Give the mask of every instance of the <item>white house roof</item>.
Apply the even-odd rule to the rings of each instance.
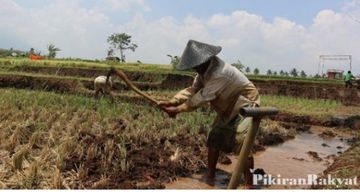
[[[338,69],[329,69],[328,68],[327,73],[342,73],[345,71]]]

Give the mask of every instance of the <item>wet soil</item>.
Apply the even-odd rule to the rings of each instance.
[[[148,86],[150,87],[140,86],[140,89],[145,90],[157,88],[164,88],[162,89],[168,88],[170,89],[183,88],[187,87],[192,84],[194,78],[193,76],[177,74],[170,74],[172,73],[167,74],[155,73],[136,71],[123,71],[131,82],[146,82],[146,84],[154,84],[154,86],[150,85]],[[19,71],[31,73],[35,73],[53,75],[63,76],[76,77],[95,78],[101,75],[107,76],[108,70],[100,69],[78,68],[67,68],[45,67],[19,66],[17,66],[11,69],[13,71]],[[119,85],[115,85],[115,89],[121,90],[125,88],[123,86],[119,87]]]
[[[344,189],[359,189],[360,187],[359,182],[360,184],[360,179],[359,175],[360,171],[360,156],[359,158],[360,150],[360,138],[357,138],[355,143],[353,143],[351,147],[347,150],[340,156],[338,156],[330,157],[334,159],[334,162],[324,171],[324,175],[332,175],[333,178],[337,178],[352,179],[357,176],[357,185],[353,185],[349,186],[345,185],[332,186],[320,185],[315,185],[311,187],[314,189],[339,189],[337,188]],[[323,178],[325,177],[321,177],[319,178]]]
[[[88,132],[80,131],[78,135],[78,142],[82,149],[82,154],[72,154],[68,157],[64,159],[64,165],[61,170],[66,178],[72,171],[77,170],[82,173],[79,179],[69,183],[69,187],[73,189],[158,189],[165,188],[165,184],[176,180],[180,177],[186,177],[199,172],[205,171],[206,167],[207,157],[206,138],[205,134],[181,135],[157,138],[153,133],[145,132],[129,136],[125,134],[106,134],[102,136],[97,136]],[[265,145],[273,145],[284,141],[284,139],[278,140],[278,136],[271,135],[266,137],[257,138],[257,145],[253,147],[253,152],[265,150]],[[223,165],[229,165],[233,163],[229,156],[232,154],[220,153],[219,163]],[[126,121],[119,119],[118,129],[122,129],[126,126]],[[109,141],[113,142],[112,154],[109,154]],[[89,155],[90,151],[96,151],[96,155]],[[100,180],[106,174],[107,180]],[[81,166],[85,170],[79,171]],[[119,149],[115,146],[121,146]]]
[[[78,87],[78,81],[73,79],[63,79],[39,77],[35,77],[19,75],[6,75],[4,74],[0,76],[0,87],[11,87],[19,89],[34,89],[48,91],[54,91],[62,93],[73,93]]]
[[[202,160],[205,154],[202,151],[205,147],[203,143],[197,141],[189,135],[178,135],[174,137],[162,138],[158,139],[148,135],[148,140],[136,136],[128,137],[124,135],[118,135],[108,134],[104,136],[97,136],[81,131],[78,136],[78,142],[84,152],[83,154],[73,154],[64,160],[65,165],[62,170],[65,176],[74,170],[79,170],[79,167],[85,167],[86,169],[79,180],[69,184],[70,188],[77,189],[83,188],[90,189],[160,189],[165,187],[164,183],[173,181],[180,176],[187,176],[192,173],[204,170],[205,166]],[[173,144],[170,146],[179,146],[180,151],[175,159],[171,158],[176,154],[176,150],[169,148],[167,143]],[[109,141],[115,142],[111,151],[107,150]],[[96,151],[96,155],[89,155],[91,150]],[[106,175],[106,181],[101,181],[101,177]]]
[[[359,106],[360,96],[360,91],[354,87],[348,90],[345,90],[344,84],[326,83],[299,82],[282,80],[262,80],[250,79],[256,85],[258,89],[261,94],[276,95],[292,96],[313,99],[323,99],[334,100],[339,101],[346,105],[350,105]]]
[[[256,153],[254,156],[255,164],[255,169],[262,169],[266,174],[270,174],[274,177],[289,178],[307,178],[309,174],[320,174],[332,163],[338,152],[342,152],[349,148],[349,146],[345,140],[340,138],[350,138],[350,135],[343,133],[338,133],[338,136],[331,138],[324,138],[317,136],[321,133],[329,129],[330,128],[312,127],[309,132],[303,132],[297,135],[294,139],[278,145],[268,147],[265,151]],[[211,186],[207,185],[202,177],[205,173],[195,174],[189,177],[181,178],[176,182],[171,183],[165,186],[168,189],[226,189],[231,176],[231,174],[235,167],[237,160],[237,156],[229,156],[233,164],[227,165],[218,164],[217,175],[215,181],[215,186]],[[283,189],[293,188],[297,189],[308,188],[312,186],[303,186],[276,185],[272,186],[257,186],[266,189]],[[312,154],[318,158],[314,159],[312,155],[308,155],[310,149]],[[322,143],[326,143],[329,147],[323,147]],[[342,146],[341,150],[338,146]],[[239,185],[239,189],[243,188]]]
[[[309,127],[310,125],[319,126],[330,127],[349,128],[355,130],[360,130],[360,117],[359,115],[351,116],[341,116],[341,118],[337,116],[329,117],[329,119],[319,118],[308,115],[296,115],[291,113],[285,112],[281,112],[277,115],[275,116],[271,116],[265,117],[275,121],[285,122],[288,124],[282,124],[283,126],[288,127],[292,127],[296,126],[297,131],[306,131]]]

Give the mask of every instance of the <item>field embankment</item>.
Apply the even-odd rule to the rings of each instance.
[[[360,106],[360,90],[355,89],[345,90],[344,85],[338,82],[337,83],[321,82],[323,81],[315,82],[279,80],[267,80],[249,77],[250,79],[256,86],[259,90],[261,94],[270,95],[279,95],[297,97],[312,99],[326,99],[339,101],[346,105]],[[173,73],[157,73],[142,71],[130,71],[124,70],[125,74],[142,90],[175,89],[180,89],[191,85],[193,80],[194,75]],[[80,78],[93,79],[98,76],[107,74],[107,69],[66,68],[46,67],[23,66],[15,66],[8,71],[32,74],[40,74],[61,77],[75,77]],[[88,89],[93,89],[92,80],[83,80],[83,85]],[[115,90],[122,90],[127,89],[125,85],[121,83],[115,83]],[[0,79],[1,85],[5,86],[9,83],[1,83],[5,81],[10,82],[12,80],[5,76]],[[24,82],[15,82],[11,84],[21,84]],[[18,81],[20,78],[14,78],[13,81]],[[49,87],[53,87],[51,84]]]

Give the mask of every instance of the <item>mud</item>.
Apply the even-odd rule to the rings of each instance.
[[[194,77],[188,75],[174,74],[166,74],[145,72],[127,71],[122,70],[126,75],[130,81],[137,82],[145,82],[148,84],[155,84],[155,87],[149,86],[150,87],[140,86],[144,90],[160,87],[164,88],[169,88],[173,89],[178,88],[183,88],[187,87],[192,84]],[[101,75],[106,75],[108,72],[108,70],[100,69],[76,68],[67,68],[45,67],[18,66],[11,69],[13,71],[19,71],[31,73],[35,73],[53,75],[63,76],[80,77],[91,78],[95,78]],[[114,87],[116,87],[121,90],[118,85]],[[121,88],[125,88],[122,85]]]
[[[329,137],[335,137],[336,136],[336,132],[335,134],[334,132],[330,130],[327,130],[325,131],[320,134],[319,135],[319,136],[324,138]]]
[[[280,145],[268,147],[266,151],[260,152],[254,154],[255,165],[255,169],[263,169],[262,173],[270,174],[275,178],[280,176],[282,178],[307,178],[309,174],[320,174],[332,163],[338,152],[342,152],[349,148],[349,146],[345,141],[345,139],[341,140],[339,138],[348,138],[352,136],[342,133],[335,137],[330,139],[325,139],[318,136],[321,132],[328,130],[330,128],[312,127],[309,132],[303,132],[298,135],[292,140],[290,140]],[[215,185],[211,186],[207,185],[202,177],[205,173],[196,174],[185,178],[181,178],[177,181],[166,185],[166,189],[226,189],[228,183],[231,177],[231,174],[235,167],[237,160],[237,156],[229,156],[233,164],[227,165],[217,164],[217,175],[215,179]],[[300,186],[278,185],[272,186],[256,186],[265,189],[298,189],[309,188],[312,186]],[[323,160],[319,161],[308,154],[310,148],[312,150],[314,155]],[[320,145],[325,142],[329,147],[324,148]],[[244,182],[242,178],[241,185],[237,188],[241,190],[243,182]],[[340,146],[344,148],[338,149],[337,146]]]
[[[54,91],[62,93],[67,93],[65,92],[73,93],[76,89],[77,91],[78,84],[77,80],[69,79],[46,78],[44,77],[40,78],[36,77],[17,75],[4,75],[4,74],[0,76],[0,87],[11,87],[19,89],[34,89],[48,91]]]
[[[317,152],[313,151],[310,151],[306,153],[315,160],[318,161],[322,161],[322,158],[320,158]]]
[[[77,170],[82,177],[73,182],[68,184],[71,189],[160,189],[165,188],[165,184],[175,181],[181,177],[187,177],[193,174],[205,171],[207,162],[206,134],[191,134],[171,136],[156,137],[156,135],[147,131],[141,131],[137,134],[126,135],[125,127],[128,122],[120,117],[117,125],[116,130],[123,130],[101,135],[94,135],[88,132],[82,131],[78,133],[78,140],[82,153],[75,153],[64,159],[64,165],[62,169],[65,178],[72,172]],[[278,144],[286,140],[280,136],[275,134],[270,134],[269,136],[256,138],[256,143],[253,148],[253,152],[264,151],[266,146]],[[231,153],[220,153],[219,163],[222,165],[229,165],[233,163],[233,159],[230,159]],[[101,180],[104,175],[106,175],[107,180]],[[95,154],[91,155],[91,151],[95,151]],[[109,146],[109,142],[114,144]],[[113,153],[108,152],[113,150]]]
[[[313,99],[323,99],[334,100],[339,101],[346,105],[351,105],[360,106],[360,91],[354,87],[345,91],[344,84],[326,83],[299,82],[294,81],[278,80],[264,80],[250,79],[256,85],[259,90],[260,94],[277,95],[292,96]]]
[[[228,165],[232,163],[231,159],[226,155],[225,154],[221,154],[218,160],[219,163],[221,164]]]
[[[348,128],[355,130],[360,130],[360,117],[359,115],[353,116],[344,116],[340,118],[336,116],[332,117],[330,117],[327,119],[314,117],[309,115],[297,115],[290,113],[285,112],[281,112],[278,114],[279,115],[266,117],[274,121],[286,122],[285,123],[280,124],[288,128],[296,126],[297,131],[307,131],[310,125],[315,126],[331,127]]]
[[[79,180],[68,185],[73,189],[78,189],[82,188],[91,189],[160,189],[165,187],[164,184],[174,180],[180,176],[187,176],[192,173],[204,170],[205,164],[201,161],[204,157],[202,151],[205,146],[200,142],[196,141],[189,135],[186,136],[180,135],[173,137],[157,139],[148,135],[148,140],[136,136],[130,137],[119,135],[107,134],[104,136],[96,136],[83,131],[78,134],[78,142],[83,150],[83,154],[73,154],[64,160],[65,164],[62,170],[65,176],[74,170],[78,170],[82,167],[86,169]],[[176,159],[172,161],[171,158],[175,153],[173,149],[168,148],[166,143],[178,145],[180,149],[180,153]],[[114,150],[107,150],[109,140],[114,142]],[[97,154],[93,155],[86,153],[92,149],[96,149]],[[106,181],[101,181],[101,177],[106,175]],[[186,156],[183,154],[192,154]]]
[[[352,143],[352,145],[349,149],[345,150],[343,154],[340,156],[335,156],[335,155],[327,157],[333,159],[333,163],[328,167],[326,169],[324,172],[324,176],[319,178],[325,178],[323,177],[327,175],[332,175],[333,178],[352,178],[357,177],[357,183],[360,183],[359,173],[360,169],[360,163],[359,159],[360,145],[359,138],[353,138],[358,141],[354,142],[356,143]],[[359,189],[360,187],[358,184],[356,185],[336,185],[338,186],[330,185],[332,186],[316,185],[312,186],[313,189],[339,189],[337,188],[344,189]],[[345,148],[339,148],[339,150],[343,150]]]

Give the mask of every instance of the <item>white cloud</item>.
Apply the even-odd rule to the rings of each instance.
[[[89,9],[77,8],[73,5],[69,7],[57,2],[43,9],[30,9],[20,8],[16,4],[8,9],[12,12],[6,16],[0,15],[0,22],[6,25],[1,25],[0,30],[11,32],[10,35],[15,36],[17,40],[37,50],[42,51],[42,54],[47,54],[46,47],[50,42],[61,49],[58,55],[60,57],[79,57],[88,58],[99,57],[105,54],[108,46],[106,42],[106,37],[110,34],[113,26],[110,22],[110,19],[102,13],[95,9]],[[17,48],[14,44],[13,48]]]
[[[115,11],[123,11],[127,12],[131,11],[134,7],[140,6],[144,11],[151,11],[152,9],[152,8],[146,5],[144,1],[145,0],[102,0],[102,4],[103,2],[105,5],[104,9]]]
[[[167,54],[176,55],[181,55],[188,40],[193,39],[216,45],[221,45],[223,49],[219,56],[230,63],[240,60],[244,65],[248,66],[253,70],[256,66],[263,74],[269,69],[278,71],[283,70],[288,71],[294,68],[305,71],[309,74],[315,74],[318,70],[318,57],[322,54],[347,54],[353,56],[353,69],[356,74],[360,74],[360,35],[356,32],[360,31],[360,24],[353,20],[345,13],[336,13],[331,10],[322,10],[313,20],[313,24],[307,28],[285,18],[277,17],[270,22],[266,22],[260,15],[252,14],[245,11],[237,11],[230,13],[215,14],[207,18],[199,18],[189,14],[181,20],[171,16],[166,16],[152,20],[144,16],[150,12],[142,12],[147,8],[143,0],[130,1],[126,0],[118,1],[107,0],[105,4],[91,8],[78,8],[81,0],[70,2],[66,5],[57,0],[46,8],[32,9],[26,9],[16,4],[11,0],[0,0],[0,29],[0,45],[7,45],[3,48],[15,47],[21,44],[28,48],[32,47],[42,50],[46,53],[46,45],[52,42],[62,50],[57,56],[62,57],[74,57],[96,59],[104,59],[108,48],[107,37],[113,33],[126,33],[132,36],[132,42],[138,45],[138,49],[134,52],[129,51],[125,52],[127,61],[135,61],[140,60],[144,63],[155,63],[166,64],[171,62]],[[126,23],[116,24],[101,7],[111,7],[115,10],[124,11],[134,10],[140,7],[133,18]],[[348,70],[348,62],[340,61],[338,62],[325,62],[328,67]]]
[[[214,15],[210,18],[210,19],[208,23],[208,25],[215,28],[215,27],[219,27],[226,26],[230,24],[231,24],[231,20],[230,16],[225,15],[221,14],[216,14]]]

